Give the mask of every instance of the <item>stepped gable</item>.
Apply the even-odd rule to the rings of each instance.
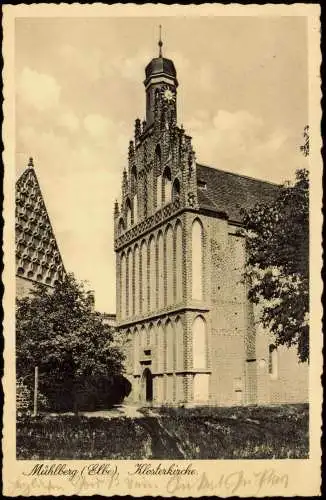
[[[60,280],[65,276],[65,271],[61,256],[51,223],[48,215],[39,184],[34,168],[33,161],[30,157],[29,164],[16,183],[16,276],[30,281],[44,284],[50,286],[54,286],[55,282]]]
[[[279,185],[272,183],[222,170],[200,164],[196,164],[197,182],[197,191],[198,201],[200,208],[217,212],[226,215],[230,221],[241,223],[242,219],[240,211],[243,209],[250,209],[257,203],[268,203],[274,201],[279,189]]]

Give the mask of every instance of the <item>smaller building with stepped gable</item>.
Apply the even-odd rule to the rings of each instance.
[[[19,298],[28,294],[35,283],[39,283],[49,287],[53,287],[56,281],[62,279],[65,273],[64,266],[52,226],[47,211],[34,167],[32,158],[30,158],[28,165],[16,183],[16,219],[15,223],[16,239],[16,296]]]
[[[115,202],[114,214],[117,290],[117,327],[122,334],[129,336],[126,371],[132,386],[130,399],[136,403],[165,404],[215,404],[220,405],[300,402],[308,400],[308,364],[299,364],[295,349],[276,348],[273,337],[259,326],[259,310],[248,301],[246,286],[242,278],[246,259],[245,240],[239,233],[241,208],[250,208],[257,202],[268,202],[274,198],[279,188],[274,184],[202,165],[197,162],[191,139],[177,123],[177,73],[172,61],[162,56],[162,41],[159,45],[159,57],[153,59],[145,69],[146,121],[136,120],[134,138],[129,144],[128,167],[122,174],[122,203]]]

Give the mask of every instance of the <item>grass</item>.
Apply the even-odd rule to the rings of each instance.
[[[308,405],[283,405],[281,406],[265,406],[217,408],[202,407],[189,410],[184,408],[179,409],[169,408],[161,409],[160,414],[166,430],[177,437],[185,455],[190,459],[210,459],[214,458],[225,459],[235,459],[298,458],[308,458],[309,440],[309,414]]]
[[[151,410],[143,409],[143,418],[130,418],[124,417],[114,418],[71,416],[67,415],[28,417],[20,418],[17,423],[17,459],[151,459],[232,459],[307,458],[309,447],[309,407],[303,404],[299,405],[218,408],[214,407],[186,408],[172,408],[164,407]]]

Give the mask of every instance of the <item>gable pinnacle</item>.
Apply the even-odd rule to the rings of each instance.
[[[115,200],[114,209],[114,216],[118,216],[119,214],[119,207],[117,199]]]
[[[30,156],[28,164],[28,168],[32,168],[34,167],[33,158],[31,157]]]
[[[162,49],[163,43],[161,37],[161,30],[162,26],[160,24],[159,26],[159,39],[158,43],[159,49],[159,58],[162,58]]]

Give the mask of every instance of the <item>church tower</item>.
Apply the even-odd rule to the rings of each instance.
[[[126,372],[132,385],[131,400],[138,403],[163,404],[254,404],[261,402],[299,401],[306,398],[306,377],[302,371],[296,375],[297,381],[301,376],[302,384],[295,386],[292,382],[297,367],[292,358],[274,352],[273,359],[279,356],[278,367],[283,374],[291,367],[291,373],[279,379],[266,361],[270,359],[269,335],[264,331],[256,331],[257,318],[252,304],[248,302],[243,273],[246,260],[246,248],[244,239],[239,233],[242,221],[241,208],[248,209],[257,202],[271,202],[278,191],[279,186],[196,163],[191,137],[177,123],[177,72],[173,62],[163,55],[163,45],[160,36],[158,57],[151,60],[145,69],[146,121],[136,120],[133,140],[129,142],[128,163],[122,174],[121,201],[114,206],[114,219],[116,266],[117,329],[129,339]]]
[[[185,401],[188,397],[189,359],[186,355],[187,343],[186,335],[188,318],[186,309],[190,291],[187,274],[188,230],[185,209],[196,210],[196,170],[195,155],[190,138],[177,123],[177,75],[174,63],[163,55],[161,36],[158,57],[152,59],[145,69],[146,121],[135,120],[134,140],[129,142],[128,168],[123,171],[121,205],[116,202],[114,210],[115,230],[115,249],[117,257],[117,313],[118,327],[129,334],[131,340],[130,345],[128,368],[135,400],[152,400],[158,403],[165,401]]]
[[[176,71],[173,62],[169,59],[163,57],[162,52],[163,43],[160,35],[159,46],[159,56],[151,61],[147,66],[145,70],[146,78],[144,82],[146,93],[146,123],[148,127],[153,124],[158,120],[159,116],[167,123],[172,123],[176,124],[176,96],[178,84],[176,76]]]

